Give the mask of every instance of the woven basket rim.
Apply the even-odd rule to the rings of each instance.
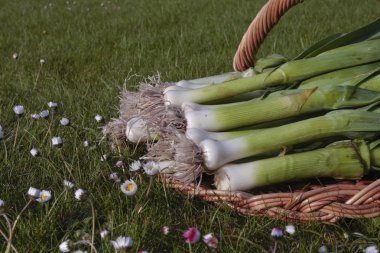
[[[303,221],[318,221],[335,222],[339,219],[344,218],[370,218],[380,216],[380,179],[374,180],[341,181],[329,184],[325,186],[321,185],[312,184],[308,186],[309,190],[294,189],[294,191],[284,192],[277,192],[260,194],[238,191],[227,191],[212,189],[209,185],[191,183],[185,186],[180,182],[162,174],[160,180],[166,187],[173,188],[182,195],[197,197],[207,202],[211,202],[217,204],[225,204],[239,213],[245,216],[265,216],[284,220]]]

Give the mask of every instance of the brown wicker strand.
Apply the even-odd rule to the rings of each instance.
[[[366,199],[367,199],[372,196],[376,193],[380,191],[380,180],[376,180],[354,196],[345,203],[348,204],[360,204],[366,201]],[[369,192],[371,192],[371,195],[368,195]],[[372,193],[373,189],[375,192]]]
[[[185,188],[180,182],[164,177],[160,178],[168,187],[173,188],[184,195],[198,197],[205,201],[220,204],[225,204],[243,215],[252,216],[268,216],[280,219],[304,221],[322,221],[335,222],[341,218],[366,218],[375,217],[380,215],[380,179],[373,182],[367,181],[358,181],[354,183],[349,181],[342,182],[324,186],[318,185],[309,186],[310,190],[301,189],[301,191],[256,194],[245,192],[234,192],[211,189],[204,185],[189,184]]]
[[[233,68],[237,71],[243,71],[254,65],[254,57],[269,31],[277,24],[281,17],[283,15],[293,6],[303,2],[305,0],[269,0],[262,8],[258,13],[254,19],[249,26],[240,43],[234,57],[233,62]]]

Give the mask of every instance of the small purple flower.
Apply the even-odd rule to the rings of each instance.
[[[115,165],[115,166],[119,168],[123,168],[124,166],[124,162],[122,160],[118,160]]]
[[[274,227],[271,232],[271,236],[275,238],[279,238],[283,236],[283,230],[282,232],[281,228],[277,227]]]

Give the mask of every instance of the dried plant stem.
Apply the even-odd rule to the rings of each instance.
[[[7,226],[8,230],[11,231],[12,225],[11,226],[11,222],[10,220],[6,214],[4,214],[0,215],[5,219]],[[1,236],[7,241],[8,244],[9,239],[6,235],[5,232],[3,232],[0,228],[0,232]],[[17,249],[12,245],[14,244],[10,244],[10,246],[14,252],[18,253]]]
[[[17,224],[23,213],[29,206],[32,203],[33,199],[30,199],[17,216],[9,232],[9,236],[5,253],[9,253],[11,249],[12,241],[15,229]]]

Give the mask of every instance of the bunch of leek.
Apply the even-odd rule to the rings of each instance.
[[[258,61],[256,67],[244,73],[231,72],[220,75],[187,81],[183,80],[173,84],[163,84],[159,82],[141,84],[137,92],[123,91],[121,101],[120,118],[110,123],[104,130],[106,136],[117,131],[116,139],[124,138],[133,142],[148,142],[148,149],[144,159],[156,161],[162,173],[168,173],[185,184],[198,178],[203,172],[214,173],[217,188],[224,190],[243,190],[274,183],[311,177],[360,178],[380,159],[378,150],[372,147],[380,128],[380,114],[377,108],[380,98],[380,40],[377,36],[380,31],[380,19],[351,33],[332,36],[314,45],[293,59],[276,56],[271,56]],[[319,140],[326,147],[317,149],[309,144]],[[307,144],[307,152],[294,148]],[[250,161],[243,164],[242,159]]]

